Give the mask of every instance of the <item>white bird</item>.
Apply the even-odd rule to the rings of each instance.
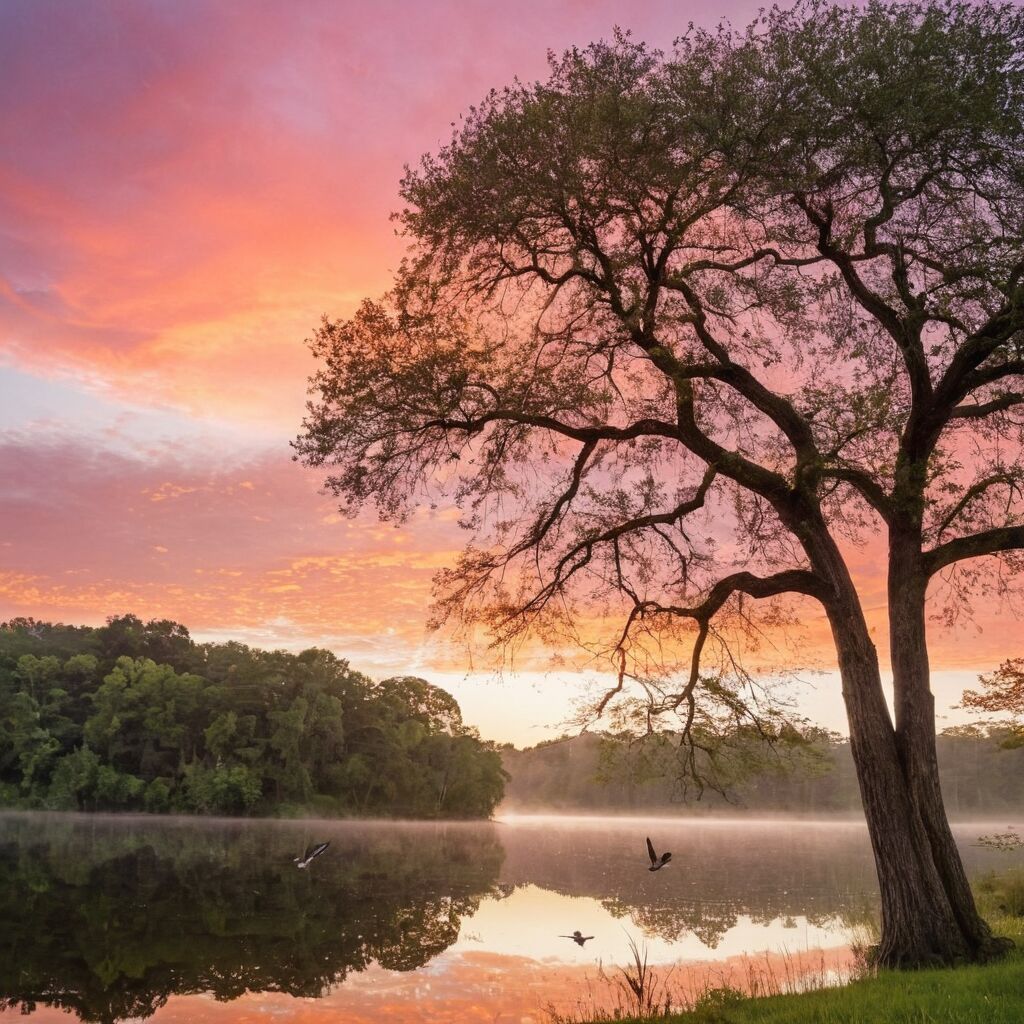
[[[314,859],[324,853],[324,852],[330,845],[329,841],[308,847],[303,855],[293,859],[299,869],[306,869]]]
[[[649,870],[653,872],[659,870],[663,867],[671,860],[672,854],[669,852],[662,854],[660,859],[656,854],[650,838],[646,839],[647,848],[651,863]]]

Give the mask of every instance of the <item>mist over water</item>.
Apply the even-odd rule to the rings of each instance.
[[[84,1021],[161,1020],[236,1020],[259,1009],[287,1020],[313,1020],[320,1012],[351,1021],[471,1020],[487,1007],[493,1020],[543,1019],[540,1008],[595,978],[599,965],[626,961],[630,936],[647,948],[651,963],[723,963],[740,955],[841,949],[876,910],[877,895],[866,831],[859,822],[768,819],[512,816],[484,823],[229,820],[55,815],[0,814],[0,1016],[29,1014],[39,1020],[64,1019],[63,1009]],[[956,827],[968,871],[972,877],[1022,860],[974,845],[978,834],[1007,826],[1001,821]],[[649,872],[645,848],[647,835],[674,856],[664,871]],[[330,840],[329,851],[304,872],[292,861],[309,843]],[[563,936],[577,929],[595,937],[582,948]]]

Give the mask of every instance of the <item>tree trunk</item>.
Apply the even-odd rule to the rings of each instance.
[[[871,640],[857,592],[837,546],[822,525],[809,516],[802,522],[804,544],[814,567],[830,584],[831,596],[824,603],[836,647],[849,728],[852,754],[877,872],[881,901],[881,937],[872,957],[879,966],[902,968],[955,963],[971,957],[975,949],[958,919],[934,858],[931,842],[900,757],[894,727],[884,695],[875,646]]]
[[[923,823],[915,810],[898,755],[892,723],[883,693],[876,652],[857,602],[842,601],[828,612],[838,653],[853,756],[878,877],[881,899],[881,938],[873,956],[876,963],[888,967],[913,967],[964,960],[968,950],[935,866]]]
[[[939,780],[935,728],[934,698],[930,688],[930,672],[926,638],[925,597],[928,581],[921,568],[920,543],[914,536],[904,537],[895,532],[890,542],[888,593],[891,659],[893,669],[896,748],[915,809],[924,827],[933,861],[970,959],[986,959],[1005,950],[1010,943],[994,938],[986,922],[979,916],[946,813]]]

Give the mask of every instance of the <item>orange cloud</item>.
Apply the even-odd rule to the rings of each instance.
[[[247,460],[134,457],[84,443],[50,438],[0,443],[0,469],[6,484],[0,496],[0,613],[93,622],[123,611],[181,621],[199,634],[247,636],[256,642],[293,647],[316,643],[331,646],[368,671],[397,672],[414,664],[448,672],[468,669],[471,663],[464,649],[425,632],[434,574],[454,562],[465,538],[450,509],[421,514],[402,529],[377,522],[370,513],[354,521],[331,512],[331,500],[318,493],[319,477],[293,464],[284,451]],[[982,606],[976,617],[986,628],[932,629],[933,666],[939,669],[987,668],[1007,656],[1011,618],[995,606]],[[835,668],[828,623],[808,601],[797,630],[768,629],[759,647],[748,648],[748,664],[765,673],[793,663]],[[882,553],[877,544],[848,552],[884,667],[888,661]],[[580,658],[568,642],[562,651],[531,645],[516,653],[516,669],[611,672],[609,664]],[[588,632],[611,635],[613,622],[596,617]]]
[[[0,615],[26,614],[94,623],[120,610],[179,619],[203,635],[239,634],[261,644],[329,643],[361,665],[390,672],[413,664],[465,669],[466,654],[424,635],[432,573],[452,560],[465,539],[450,509],[419,517],[403,530],[343,518],[317,490],[320,480],[288,462],[286,443],[298,428],[311,361],[301,342],[324,312],[341,316],[386,287],[402,250],[388,223],[403,166],[445,139],[457,114],[495,85],[543,74],[546,51],[605,36],[625,16],[619,2],[494,4],[304,3],[215,4],[121,4],[107,11],[41,0],[0,9],[0,361],[90,395],[111,414],[104,431],[87,434],[69,409],[0,440]],[[934,668],[987,668],[1010,653],[1016,626],[1006,611],[984,603],[975,611],[983,627],[931,632]],[[173,410],[190,423],[207,423],[212,440],[201,447],[173,436],[133,437],[123,404]],[[887,661],[884,579],[877,545],[849,552],[883,661]],[[626,25],[656,45],[667,43],[704,9],[658,0],[631,11]],[[832,666],[831,636],[819,614],[803,622],[807,651]],[[767,668],[788,656],[780,638],[757,654]],[[718,12],[744,22],[756,4],[727,2]],[[260,442],[262,454],[239,454],[238,429]],[[524,651],[520,665],[544,665],[550,654]]]
[[[73,376],[138,400],[173,403],[201,416],[239,418],[291,430],[301,413],[309,359],[301,343],[324,313],[347,315],[362,297],[383,291],[402,252],[388,222],[404,166],[443,141],[460,111],[515,75],[543,75],[547,51],[604,36],[622,19],[621,5],[608,0],[560,6],[528,0],[513,15],[501,8],[384,3],[364,8],[313,0],[300,17],[284,2],[237,7],[190,3],[172,20],[159,4],[119,8],[103,17],[45,1],[0,14],[0,86],[6,99],[0,119],[0,216],[0,351],[36,373]],[[647,39],[668,43],[690,16],[666,0],[631,15],[632,26]]]

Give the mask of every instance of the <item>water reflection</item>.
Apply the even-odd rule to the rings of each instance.
[[[593,895],[614,918],[632,922],[645,933],[674,943],[693,936],[710,952],[745,918],[756,925],[804,918],[811,926],[837,933],[862,922],[873,914],[877,898],[872,857],[863,824],[852,822],[829,822],[650,819],[633,821],[621,818],[604,821],[529,817],[515,820],[510,835],[503,834],[507,856],[501,879],[517,884],[528,882],[565,895]],[[650,829],[673,854],[671,865],[656,873],[648,872],[643,840]],[[746,931],[752,943],[759,941],[748,925]],[[754,944],[751,951],[770,947]]]
[[[332,856],[320,858],[314,870],[298,871],[291,860],[305,845],[301,826],[155,822],[5,817],[0,834],[0,1005],[29,1012],[39,1003],[72,1010],[84,1021],[106,1022],[151,1015],[171,994],[209,992],[218,1000],[231,1000],[249,990],[315,997],[373,962],[393,971],[410,971],[426,963],[457,940],[461,918],[475,911],[484,893],[495,892],[503,851],[492,829],[435,826],[331,828]]]
[[[834,945],[844,929],[840,915],[829,915],[820,924],[803,915],[758,920],[744,913],[729,915],[727,926],[713,932],[713,944],[707,944],[696,930],[679,933],[675,926],[667,933],[642,925],[647,916],[637,908],[618,920],[610,920],[608,906],[595,898],[565,896],[527,884],[502,901],[484,900],[478,911],[464,922],[462,932],[450,952],[457,953],[481,950],[508,956],[523,956],[550,963],[582,965],[622,961],[630,937],[642,940],[650,963],[671,963],[685,958],[709,962],[760,950],[799,951]],[[559,934],[559,922],[595,937],[582,948]],[[691,907],[691,917],[700,912]]]
[[[293,823],[0,815],[0,1014],[65,1009],[85,1021],[108,1022],[158,1015],[158,1021],[251,1019],[255,1010],[295,1020],[433,1020],[520,1019],[593,978],[598,963],[622,962],[629,935],[647,944],[650,962],[730,963],[742,954],[831,948],[839,958],[852,928],[874,912],[876,888],[864,827],[853,824],[527,819],[491,824]],[[969,872],[1008,864],[1005,856],[970,845],[979,829],[961,829]],[[674,856],[670,866],[658,874],[647,872],[643,838],[648,828]],[[291,861],[310,841],[331,839],[331,850],[307,871],[297,871]],[[596,938],[583,949],[560,936],[577,928]]]

